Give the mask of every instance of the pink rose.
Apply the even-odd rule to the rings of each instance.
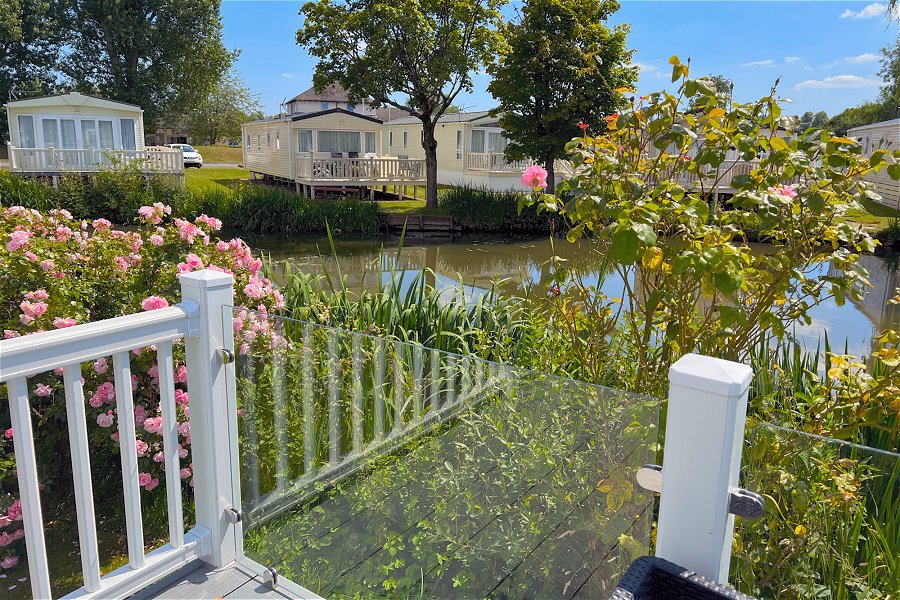
[[[544,168],[538,165],[533,165],[527,168],[526,168],[522,176],[521,181],[523,186],[535,189],[535,190],[545,188],[548,173]]]
[[[12,252],[24,247],[27,246],[31,234],[28,231],[17,230],[10,233],[10,240],[6,246],[8,251]]]
[[[11,339],[16,337],[20,337],[21,333],[20,335],[17,331],[6,329],[4,331],[3,337],[6,339]]]
[[[70,327],[75,326],[78,322],[72,318],[64,318],[56,317],[53,321],[53,325],[58,329]]]
[[[95,230],[102,232],[107,230],[111,227],[112,223],[103,218],[92,221],[92,225]]]
[[[51,387],[41,383],[39,383],[36,387],[34,391],[35,395],[42,397],[46,397],[52,395],[52,389]]]
[[[40,262],[40,266],[45,272],[52,271],[55,267],[55,262],[50,259],[46,259]]]
[[[98,359],[94,364],[92,369],[99,374],[103,374],[107,372],[109,368],[108,363],[106,357]]]
[[[0,566],[4,569],[10,569],[18,565],[19,559],[17,556],[10,556],[0,561]]]
[[[13,437],[13,428],[8,428],[4,433],[5,438],[8,439],[12,439]]]
[[[152,477],[149,473],[145,472],[141,472],[139,475],[139,485],[142,487],[146,486],[152,479]]]
[[[185,467],[180,470],[180,478],[182,479],[186,479],[190,477],[192,473],[190,468]]]
[[[103,413],[97,416],[97,423],[100,427],[107,428],[113,425],[115,420],[114,416],[111,411],[106,412],[108,413]]]
[[[142,301],[141,305],[144,311],[148,311],[168,307],[169,305],[168,301],[164,298],[157,296],[150,296]]]
[[[161,463],[165,461],[165,456],[163,451],[154,454],[153,458],[152,458],[154,462]]]
[[[145,455],[149,448],[148,444],[142,440],[136,440],[135,444],[137,456],[141,457]]]
[[[17,499],[9,508],[7,512],[9,517],[15,521],[21,521],[23,517],[21,504],[21,500]]]
[[[157,247],[161,246],[164,242],[164,238],[161,236],[157,234],[152,234],[149,239],[152,244]]]
[[[143,424],[144,429],[149,433],[160,434],[162,429],[162,417],[152,417],[146,419]]]
[[[153,490],[154,489],[158,486],[159,482],[158,478],[152,478],[144,487],[148,492]]]

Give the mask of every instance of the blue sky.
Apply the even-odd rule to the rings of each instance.
[[[889,22],[885,14],[885,3],[870,0],[792,1],[739,1],[623,0],[621,9],[611,21],[632,24],[628,45],[636,50],[634,61],[642,68],[638,88],[642,94],[669,86],[668,57],[677,53],[683,60],[692,57],[692,74],[722,73],[734,80],[737,100],[749,100],[766,94],[777,77],[781,77],[780,96],[794,100],[785,112],[796,113],[824,110],[831,114],[877,96],[880,49],[897,40],[898,21]],[[225,0],[222,6],[225,44],[242,51],[236,67],[252,90],[260,93],[266,114],[278,113],[280,102],[309,87],[316,62],[295,44],[295,33],[301,22],[298,12],[302,1],[273,1]],[[487,91],[488,75],[476,74],[474,92],[460,97],[459,104],[470,110],[489,109],[495,104]]]

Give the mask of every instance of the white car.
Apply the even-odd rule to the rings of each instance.
[[[187,144],[177,144],[168,144],[165,146],[175,149],[180,149],[183,153],[184,167],[187,168],[192,167],[201,168],[203,165],[203,159],[199,152],[198,152],[191,146]]]

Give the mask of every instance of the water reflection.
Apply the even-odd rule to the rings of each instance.
[[[408,287],[423,267],[434,272],[428,282],[449,296],[461,286],[466,299],[472,302],[496,285],[502,293],[513,295],[545,295],[551,280],[550,257],[554,255],[566,260],[564,264],[579,271],[588,285],[598,285],[609,297],[623,297],[624,284],[616,274],[599,274],[600,258],[591,241],[583,240],[575,245],[562,240],[536,239],[527,240],[479,239],[464,240],[453,243],[425,243],[409,239],[398,253],[398,240],[336,241],[337,265],[327,240],[290,240],[278,237],[262,237],[248,240],[254,247],[276,259],[290,259],[296,267],[307,273],[322,273],[326,268],[333,276],[340,268],[350,290],[375,289],[381,283],[390,282],[392,270],[403,275],[403,286]],[[842,352],[845,343],[852,354],[866,354],[871,350],[873,337],[883,327],[900,325],[900,306],[886,304],[900,284],[896,257],[865,256],[860,260],[869,272],[872,285],[861,302],[853,301],[839,307],[834,301],[825,302],[811,311],[812,324],[796,324],[792,331],[807,348],[816,348],[826,331],[834,351]],[[759,246],[759,252],[772,251],[768,246]],[[822,265],[821,273],[828,271],[830,266]]]

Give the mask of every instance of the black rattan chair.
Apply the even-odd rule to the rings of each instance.
[[[646,556],[637,559],[630,566],[620,581],[610,600],[718,600],[722,599],[751,600],[755,599],[739,592],[730,586],[719,584],[675,564],[657,557]]]

